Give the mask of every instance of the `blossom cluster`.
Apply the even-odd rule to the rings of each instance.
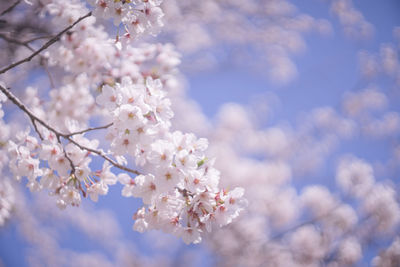
[[[129,77],[124,77],[121,82],[111,86],[106,84],[102,88],[102,92],[97,98],[97,103],[109,109],[113,125],[108,130],[107,136],[111,143],[111,150],[114,155],[120,157],[127,155],[134,157],[137,166],[141,166],[145,173],[137,176],[133,179],[126,173],[121,174],[117,177],[124,186],[122,194],[127,197],[141,197],[145,206],[136,211],[134,229],[141,232],[152,229],[161,229],[181,237],[187,243],[197,243],[201,241],[201,234],[206,230],[210,232],[214,224],[221,226],[228,224],[236,217],[247,203],[243,198],[243,189],[237,188],[229,192],[218,189],[219,173],[213,166],[214,161],[207,158],[204,153],[208,145],[207,140],[203,138],[197,139],[194,134],[184,134],[179,131],[169,132],[170,122],[173,114],[170,108],[170,100],[166,98],[160,80],[147,77],[145,84],[134,84]]]
[[[246,205],[241,188],[236,188],[231,191],[219,190],[219,172],[213,167],[214,161],[207,158],[204,153],[208,144],[206,139],[198,139],[192,134],[184,134],[178,131],[169,132],[173,113],[170,107],[171,103],[162,89],[162,84],[160,80],[148,77],[144,84],[135,83],[128,77],[123,77],[120,84],[103,85],[101,94],[96,98],[97,103],[107,109],[113,124],[108,129],[107,139],[110,140],[110,154],[116,157],[121,164],[127,164],[126,156],[134,157],[137,166],[141,166],[144,172],[133,179],[126,173],[119,174],[118,179],[125,186],[121,195],[141,198],[146,206],[136,212],[134,229],[141,232],[151,229],[161,229],[181,237],[187,243],[197,243],[201,241],[201,234],[205,231],[210,232],[213,225],[223,226],[230,223]],[[53,195],[57,196],[57,205],[61,208],[68,206],[80,206],[81,196],[89,195],[93,201],[97,201],[99,195],[107,195],[108,186],[116,183],[117,177],[111,171],[109,161],[105,161],[102,170],[94,171],[90,169],[91,157],[90,151],[98,149],[99,141],[86,139],[83,134],[73,134],[67,145],[61,143],[57,132],[40,127],[39,133],[42,141],[29,134],[29,130],[17,135],[17,142],[9,141],[8,152],[11,157],[9,165],[18,181],[22,177],[27,177],[29,190],[36,191],[47,189]]]
[[[126,33],[124,34],[124,38],[134,40],[146,33],[157,35],[163,25],[162,18],[164,16],[163,12],[159,6],[162,2],[162,0],[108,0],[87,0],[95,8],[93,14],[97,17],[107,19],[112,18],[115,26],[119,26],[122,22],[124,26]]]
[[[69,73],[74,74],[79,74],[84,73],[88,76],[89,82],[94,83],[98,82],[101,78],[101,74],[105,72],[109,67],[115,52],[115,48],[107,33],[102,26],[96,25],[96,17],[90,16],[71,29],[68,33],[62,36],[56,46],[51,47],[45,54],[48,59],[51,66],[55,65],[59,66]],[[50,14],[52,19],[52,24],[59,28],[65,27],[84,15],[90,11],[81,1],[68,1],[52,0],[42,8],[42,12]]]
[[[97,25],[95,16],[91,16],[82,21],[66,34],[62,36],[59,41],[46,52],[46,56],[51,66],[58,66],[71,75],[64,78],[63,92],[69,91],[83,96],[75,99],[92,103],[91,95],[88,91],[89,88],[96,88],[103,83],[109,83],[126,76],[131,77],[134,82],[141,82],[148,76],[160,79],[168,90],[179,85],[176,81],[177,72],[176,67],[180,62],[179,55],[171,44],[160,44],[140,43],[134,47],[128,43],[128,39],[122,36],[116,40],[112,40],[102,25]],[[49,4],[43,7],[43,11],[52,15],[52,23],[60,27],[65,27],[70,22],[85,15],[89,11],[82,2],[78,1],[67,2],[58,0],[52,0]],[[52,95],[58,95],[55,100],[60,101],[67,98],[66,94],[53,90]],[[94,110],[83,111],[81,107],[74,111],[81,114],[88,114]],[[58,116],[54,121],[64,121]],[[56,108],[62,104],[52,103]],[[121,43],[126,44],[121,47]],[[75,121],[79,119],[74,117]]]
[[[81,192],[85,197],[88,193],[92,200],[97,201],[99,194],[104,195],[108,193],[108,185],[112,185],[116,183],[116,176],[109,171],[111,167],[108,162],[104,162],[103,169],[96,171],[92,171],[89,166],[91,159],[89,152],[78,147],[72,143],[67,144],[64,148],[59,142],[56,136],[53,132],[42,130],[43,142],[39,142],[36,138],[29,134],[29,130],[17,135],[17,143],[10,141],[8,147],[8,151],[10,158],[9,166],[18,181],[24,176],[29,180],[27,185],[32,192],[39,191],[43,189],[49,190],[50,194],[57,197],[57,206],[62,209],[69,205],[74,206],[79,206],[81,202]],[[74,141],[93,149],[97,148],[98,140],[91,141],[82,136],[74,136]]]

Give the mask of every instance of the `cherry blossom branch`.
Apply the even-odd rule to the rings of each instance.
[[[0,13],[0,16],[2,16],[6,14],[7,13],[11,12],[21,1],[22,0],[18,0],[15,2],[9,7]]]
[[[29,56],[6,67],[0,70],[0,74],[4,73],[13,68],[19,65],[30,61],[36,56],[43,51],[59,40],[59,39],[62,35],[68,31],[81,21],[86,18],[92,15],[92,12],[90,12],[76,20],[74,23],[67,27],[52,38],[48,41],[40,48],[34,52]]]
[[[101,157],[112,164],[115,167],[120,169],[137,175],[141,174],[139,171],[129,168],[120,164],[105,154],[102,150],[98,150],[88,147],[82,145],[73,139],[72,140],[72,135],[79,134],[78,132],[71,134],[65,134],[60,132],[49,125],[41,119],[34,115],[32,111],[31,111],[13,94],[7,89],[0,85],[0,89],[7,97],[13,103],[24,112],[26,113],[34,125],[35,130],[39,133],[35,124],[37,122],[55,134],[59,143],[61,142],[60,138],[63,138],[72,143],[81,149],[81,150],[85,150],[93,153]],[[90,128],[83,131],[84,132],[97,129],[95,128],[103,129],[108,127],[112,125],[105,125],[107,126],[96,127]],[[67,156],[68,161],[69,160]],[[72,163],[72,161],[69,162]]]

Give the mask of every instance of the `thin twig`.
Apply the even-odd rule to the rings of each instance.
[[[95,130],[106,129],[113,125],[113,123],[109,123],[109,124],[103,126],[95,127],[90,127],[84,130],[79,131],[71,133],[65,136],[71,137],[75,135],[81,134],[91,131]]]
[[[8,99],[12,102],[19,108],[28,115],[32,122],[37,122],[55,134],[60,144],[61,142],[60,138],[63,138],[72,143],[78,147],[82,150],[85,150],[93,153],[101,157],[112,164],[115,167],[120,169],[137,175],[141,174],[139,171],[129,168],[120,164],[111,158],[107,155],[101,150],[97,150],[89,147],[84,146],[75,141],[70,134],[65,134],[60,132],[49,125],[41,119],[34,115],[32,111],[31,111],[13,94],[7,89],[0,85],[0,90],[6,95]],[[104,128],[105,126],[100,127]]]
[[[295,230],[301,227],[309,224],[313,224],[318,221],[328,216],[342,205],[340,202],[338,203],[326,212],[322,214],[315,216],[309,220],[303,222],[295,225],[289,228],[284,231],[277,234],[270,238],[269,241],[275,240],[280,238],[286,234]]]
[[[68,155],[63,145],[62,146],[63,153],[65,157],[69,162],[71,169],[71,174],[74,174],[75,176],[75,166],[72,160]],[[60,135],[58,135],[56,134],[57,139],[60,144],[62,144],[61,140],[60,139]]]
[[[40,48],[34,52],[29,56],[6,67],[0,70],[0,74],[4,73],[13,68],[23,63],[31,61],[33,58],[46,49],[56,42],[58,41],[61,36],[72,28],[77,24],[84,19],[88,17],[93,13],[90,12],[76,20],[74,23],[67,27],[62,31],[60,32],[51,39],[48,41]]]
[[[114,166],[122,170],[133,173],[137,175],[138,175],[142,174],[136,170],[131,169],[120,164],[115,161],[108,156],[102,151],[101,150],[97,150],[83,146],[76,142],[76,141],[69,137],[64,137],[68,135],[63,136],[63,137],[80,148],[82,150],[86,150],[90,152],[94,153],[106,160],[108,161]]]
[[[51,87],[52,88],[54,89],[55,88],[55,84],[51,74],[49,70],[47,65],[46,64],[47,61],[44,61],[43,63],[42,61],[40,65],[42,66],[46,73],[49,79],[49,80]]]
[[[53,35],[43,36],[39,36],[29,39],[25,41],[20,40],[9,37],[6,35],[2,33],[0,33],[0,38],[1,38],[8,42],[18,44],[23,46],[27,46],[30,43],[38,40],[45,39],[49,39],[54,37]],[[34,50],[30,48],[30,47],[28,48],[32,50]]]
[[[9,12],[11,12],[21,1],[22,0],[18,0],[9,7],[5,10],[0,13],[0,16],[2,16]]]
[[[33,125],[35,130],[38,134],[40,139],[43,141],[44,140],[42,135],[38,129],[36,123],[34,119],[33,121],[31,117],[31,121]]]
[[[22,41],[12,38],[0,33],[0,38],[1,38],[10,43],[14,43],[25,47],[32,51],[32,52],[36,51],[28,44],[33,41],[46,38],[50,38],[53,36],[42,36],[34,38],[31,39],[26,41]],[[40,56],[40,60],[41,58],[40,64],[44,69],[49,79],[51,87],[54,88],[55,86],[54,81],[48,68],[46,64],[47,60],[47,58],[43,56]]]
[[[32,51],[32,52],[36,51],[28,44],[34,40],[45,38],[46,37],[39,37],[29,40],[25,41],[21,41],[13,38],[11,38],[5,35],[0,33],[0,38],[1,38],[10,43],[14,43],[25,47]],[[51,85],[53,89],[55,87],[53,79],[49,70],[48,69],[47,64],[46,66],[47,58],[45,57],[40,55],[40,60],[41,58],[40,64],[44,69],[47,74],[48,77]]]
[[[45,36],[40,36],[29,39],[25,41],[22,42],[24,43],[28,43],[38,40],[45,39],[49,39],[55,37],[52,35],[49,35]]]
[[[7,36],[4,34],[0,33],[0,38],[10,43],[12,43],[17,44],[23,46],[27,48],[31,51],[34,52],[35,50],[26,42],[21,41]]]

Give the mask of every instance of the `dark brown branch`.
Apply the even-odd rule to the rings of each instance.
[[[0,70],[0,74],[4,73],[13,68],[19,65],[30,61],[36,56],[43,51],[59,40],[60,37],[65,33],[71,29],[77,24],[84,19],[88,17],[93,13],[90,12],[76,20],[74,23],[67,27],[62,31],[60,32],[44,44],[44,45],[29,56],[6,67]]]
[[[32,111],[31,111],[14,95],[7,89],[0,85],[0,90],[6,95],[8,99],[29,116],[30,120],[34,123],[37,122],[55,134],[60,144],[61,142],[60,138],[63,138],[72,143],[78,147],[82,150],[85,150],[93,153],[101,157],[111,163],[113,166],[125,171],[138,175],[142,174],[139,171],[131,169],[118,163],[107,155],[101,150],[92,149],[92,148],[84,146],[80,144],[72,138],[70,134],[65,134],[60,132],[49,125],[41,119],[34,115]],[[102,126],[103,128],[106,126]],[[72,161],[69,162],[72,163]]]
[[[21,1],[22,0],[18,0],[15,2],[9,7],[0,13],[0,16],[2,16],[6,14],[7,13],[11,12]]]

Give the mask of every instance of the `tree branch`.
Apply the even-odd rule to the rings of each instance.
[[[35,37],[25,41],[22,42],[27,44],[34,41],[42,39],[49,39],[55,37],[52,35],[49,35],[45,36],[41,36]]]
[[[6,34],[0,33],[0,38],[10,43],[12,43],[27,47],[27,48],[33,52],[35,52],[35,50],[28,44],[34,41],[42,39],[47,39],[55,37],[53,36],[40,36],[29,39],[25,41],[23,41],[7,36]]]
[[[7,42],[12,43],[23,46],[27,48],[31,51],[34,52],[35,50],[27,43],[29,42],[25,42],[12,38],[9,37],[4,34],[0,33],[0,38],[6,41]]]
[[[0,16],[2,16],[6,14],[7,13],[11,12],[21,1],[22,0],[18,0],[15,2],[9,7],[0,13]]]
[[[20,40],[9,37],[7,35],[3,34],[0,33],[0,38],[6,41],[6,42],[13,43],[18,45],[23,46],[27,48],[31,51],[34,52],[35,50],[28,44],[31,42],[41,39],[48,38],[52,38],[52,36],[41,36],[30,39],[26,41],[20,41]],[[41,62],[40,65],[43,66],[44,70],[46,71],[47,75],[49,78],[51,86],[54,88],[54,82],[51,76],[50,72],[47,67],[45,62],[47,62],[47,58],[43,56],[40,55]]]
[[[34,115],[32,111],[31,111],[13,94],[7,89],[0,85],[0,90],[6,95],[8,99],[29,116],[30,119],[35,126],[36,121],[37,122],[55,134],[60,144],[61,142],[60,138],[64,138],[78,147],[82,150],[85,150],[93,153],[101,157],[112,164],[115,167],[120,169],[137,175],[141,174],[139,171],[129,168],[120,164],[108,156],[105,152],[81,145],[76,140],[72,139],[72,135],[79,134],[80,132],[70,134],[65,134],[60,132],[49,125],[41,119]],[[91,128],[81,131],[83,133],[90,130],[95,130],[96,128],[103,129],[108,127],[112,125],[105,125],[107,126],[95,127]],[[35,128],[36,132],[37,130],[36,126]],[[41,134],[38,132],[39,136]],[[69,162],[72,164],[72,161]],[[67,156],[68,161],[69,160]]]
[[[29,56],[6,67],[0,70],[0,74],[4,73],[13,68],[23,63],[31,61],[33,58],[46,49],[56,42],[58,41],[61,36],[72,28],[81,21],[86,18],[90,16],[91,16],[92,12],[90,12],[76,20],[75,22],[56,35],[48,41],[40,48],[34,52]]]
[[[271,240],[276,240],[280,238],[286,234],[294,231],[301,227],[309,224],[313,224],[329,215],[344,204],[340,203],[341,202],[338,203],[326,212],[322,214],[315,216],[309,220],[303,222],[295,225],[271,237],[268,242],[273,241]]]
[[[109,124],[103,126],[95,127],[91,127],[84,130],[79,131],[71,133],[67,135],[66,136],[70,137],[76,135],[85,133],[90,131],[102,129],[106,129],[113,125],[113,123],[109,123]]]

